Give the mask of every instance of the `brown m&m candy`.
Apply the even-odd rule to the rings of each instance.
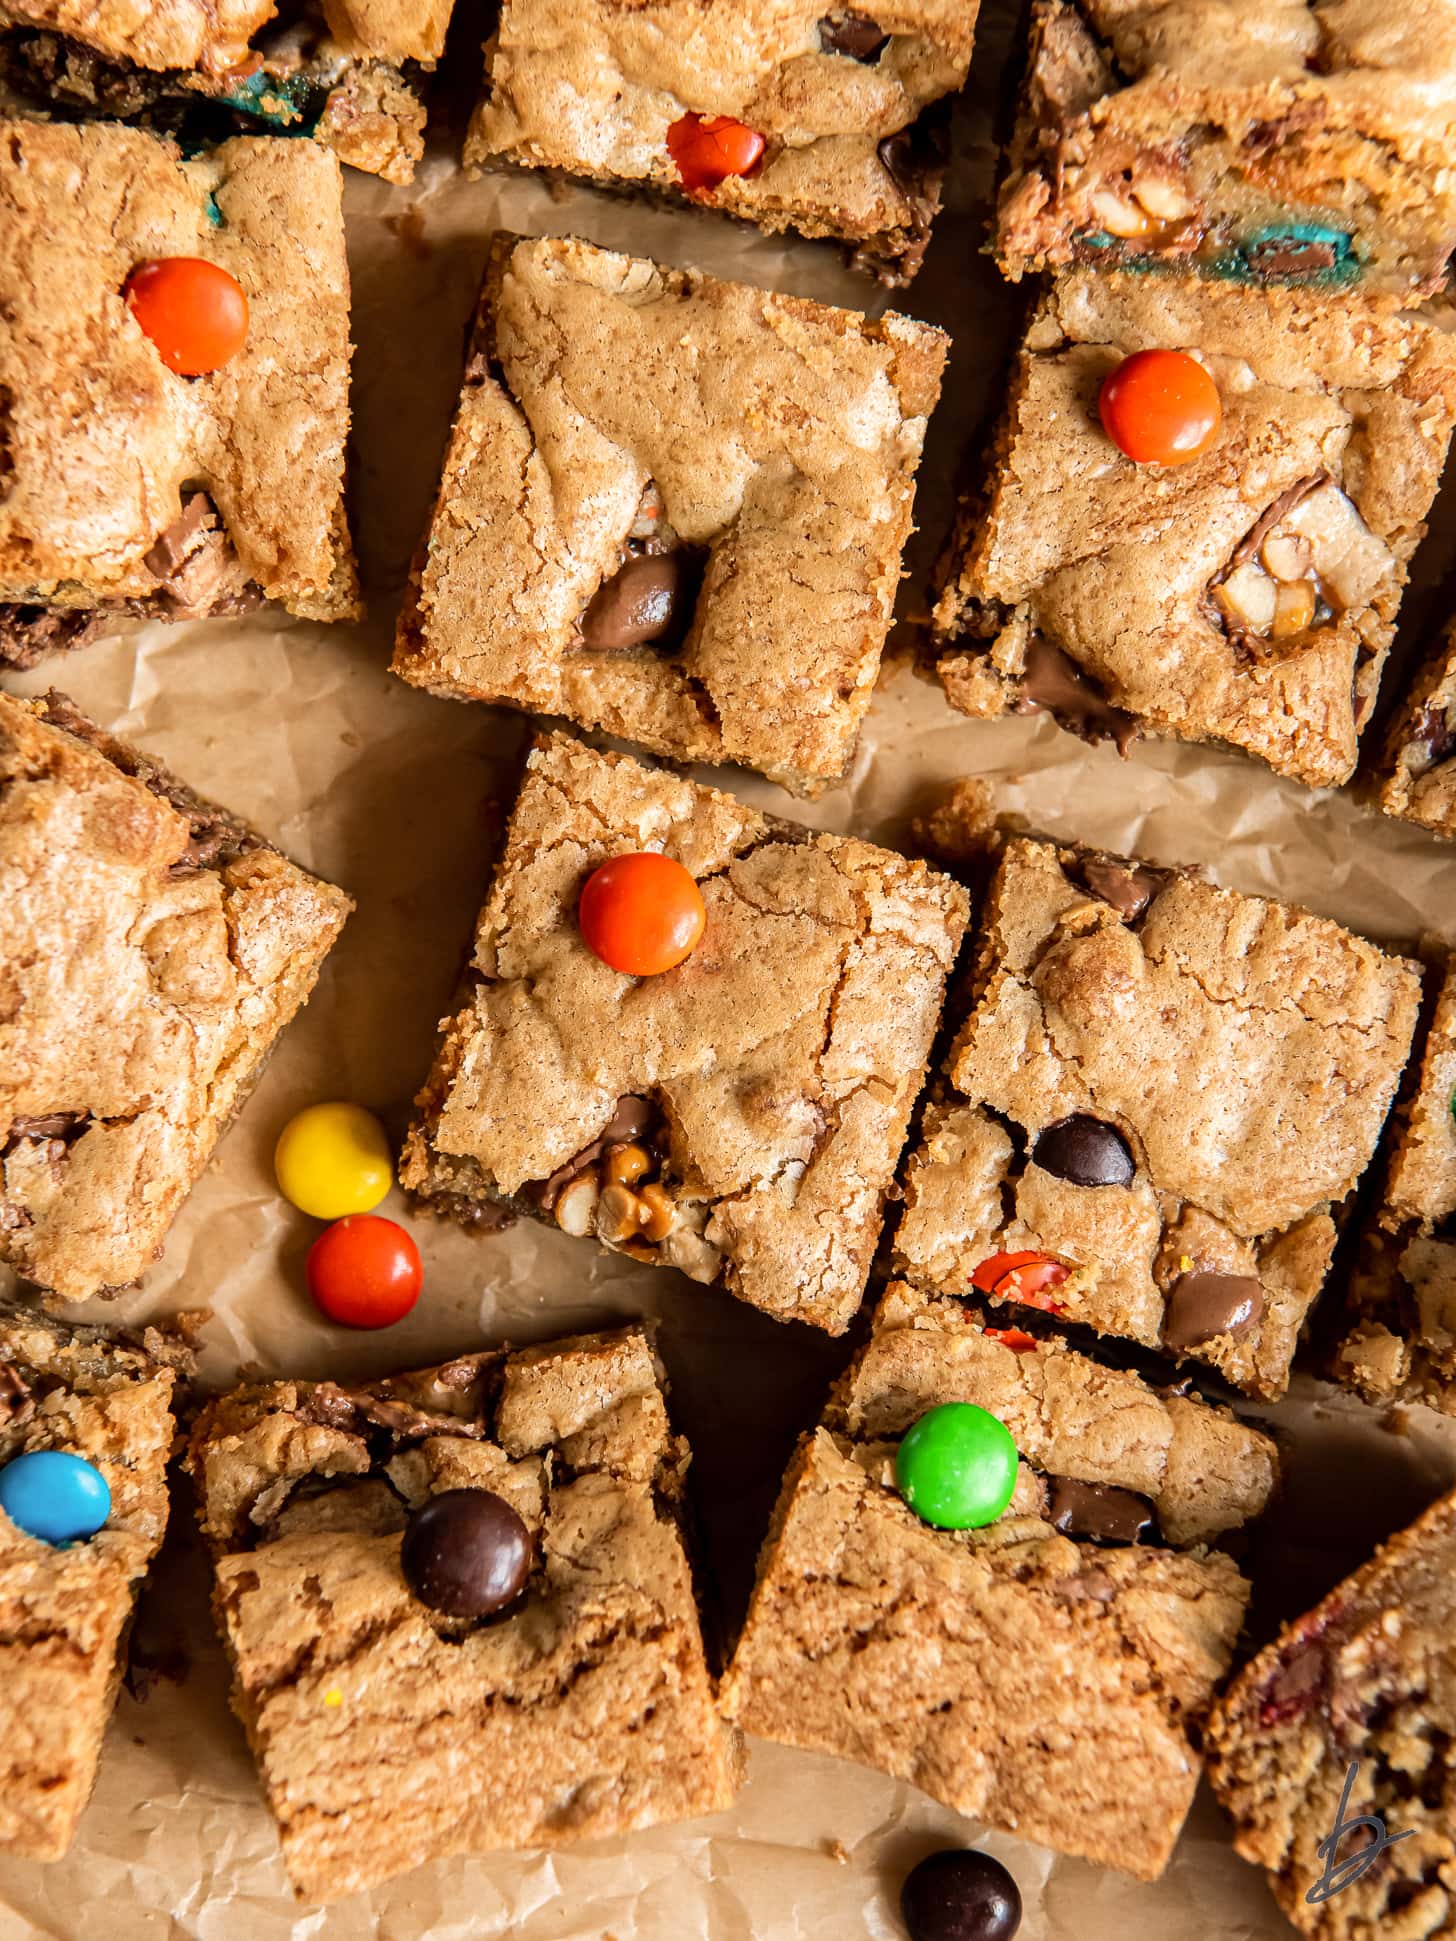
[[[1086,1114],[1074,1114],[1047,1127],[1038,1137],[1031,1157],[1040,1168],[1072,1183],[1092,1187],[1111,1185],[1130,1186],[1135,1174],[1135,1161],[1125,1139],[1115,1126]]]
[[[1004,1866],[988,1854],[973,1850],[946,1850],[929,1856],[911,1871],[901,1890],[901,1913],[912,1941],[1010,1941],[1020,1926],[1022,1911],[1021,1897],[1014,1878]]]
[[[402,1539],[401,1568],[412,1594],[431,1609],[451,1617],[486,1617],[515,1601],[527,1583],[533,1558],[530,1534],[517,1512],[501,1498],[484,1489],[464,1488],[441,1492],[412,1514]]]

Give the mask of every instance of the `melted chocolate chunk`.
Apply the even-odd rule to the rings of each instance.
[[[1137,735],[1137,727],[1131,717],[1105,700],[1093,681],[1064,653],[1041,634],[1034,634],[1029,642],[1021,694],[1015,706],[1015,712],[1049,711],[1063,726],[1091,742],[1112,739],[1123,755]]]
[[[492,1492],[477,1487],[448,1490],[429,1499],[410,1519],[401,1544],[401,1569],[412,1594],[430,1609],[452,1617],[477,1618],[493,1615],[517,1599],[528,1582],[532,1560],[531,1534],[514,1508]]]
[[[1048,1478],[1048,1500],[1047,1519],[1060,1531],[1071,1537],[1107,1544],[1134,1544],[1152,1539],[1158,1534],[1155,1507],[1146,1497],[1128,1489],[1056,1476]]]
[[[1333,244],[1318,241],[1289,238],[1255,243],[1245,249],[1245,258],[1251,271],[1260,276],[1296,276],[1313,274],[1333,268],[1339,259]]]
[[[1174,1349],[1196,1348],[1225,1333],[1241,1337],[1257,1327],[1263,1312],[1263,1293],[1260,1281],[1255,1277],[1198,1269],[1182,1275],[1174,1284],[1168,1299],[1163,1331],[1164,1345]]]
[[[1070,1182],[1091,1187],[1131,1185],[1136,1169],[1134,1158],[1122,1134],[1111,1124],[1086,1114],[1076,1114],[1050,1125],[1039,1135],[1032,1152],[1033,1161],[1044,1170]]]
[[[871,17],[852,11],[844,11],[826,15],[818,22],[821,49],[825,52],[843,55],[863,63],[874,62],[890,38]]]
[[[35,666],[50,652],[76,650],[90,643],[105,627],[107,616],[96,609],[53,609],[40,605],[3,602],[0,606],[0,663],[23,671]]]
[[[680,548],[667,552],[646,552],[629,557],[616,574],[599,588],[580,619],[582,645],[596,650],[615,650],[649,644],[664,645],[682,638],[693,601],[693,575],[690,554]]]
[[[89,1115],[73,1112],[58,1112],[50,1114],[14,1118],[11,1122],[4,1144],[7,1148],[20,1140],[74,1140],[90,1123]]]
[[[1166,873],[1116,858],[1098,855],[1083,859],[1080,864],[1080,878],[1090,892],[1116,909],[1127,923],[1134,922],[1143,915],[1166,881]]]
[[[1446,709],[1432,704],[1425,708],[1415,728],[1412,740],[1424,743],[1429,753],[1429,759],[1432,766],[1445,761],[1456,751],[1456,728],[1452,725]]]
[[[928,224],[938,179],[947,164],[949,152],[948,138],[942,123],[923,118],[882,139],[877,146],[878,158],[899,191],[911,203],[916,223]]]
[[[181,514],[158,538],[144,557],[144,565],[159,581],[168,582],[194,551],[199,536],[210,526],[214,516],[214,508],[207,494],[199,491],[191,494],[184,500]]]
[[[565,1187],[574,1179],[591,1170],[612,1146],[646,1140],[658,1127],[658,1115],[650,1100],[636,1095],[623,1095],[618,1100],[611,1119],[596,1138],[543,1181],[527,1183],[522,1189],[523,1194],[544,1211],[551,1212]]]

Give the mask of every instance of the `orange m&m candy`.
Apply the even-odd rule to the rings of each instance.
[[[1182,350],[1150,349],[1130,355],[1102,382],[1098,409],[1105,432],[1136,463],[1183,464],[1206,453],[1216,439],[1222,419],[1220,395],[1212,377],[1196,359]]]
[[[613,969],[634,976],[651,976],[668,970],[686,960],[701,939],[705,924],[705,906],[696,882],[684,865],[657,852],[638,852],[616,857],[598,867],[587,879],[580,896],[578,918],[583,939],[596,956]]]
[[[758,165],[766,146],[764,136],[727,116],[704,118],[691,111],[672,123],[667,133],[667,145],[684,188],[690,191],[711,191],[729,177],[746,176]]]
[[[201,257],[174,257],[138,263],[128,278],[123,293],[133,314],[168,369],[182,376],[198,376],[217,370],[242,349],[248,335],[249,311],[246,294],[236,279],[219,265]]]
[[[361,1329],[391,1327],[413,1309],[422,1287],[422,1262],[413,1238],[394,1222],[376,1215],[351,1215],[332,1224],[311,1246],[306,1263],[307,1286],[316,1305],[327,1318],[339,1324]]]

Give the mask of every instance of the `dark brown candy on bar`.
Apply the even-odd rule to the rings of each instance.
[[[664,553],[646,553],[628,558],[616,574],[599,588],[580,621],[583,645],[597,650],[613,650],[659,642],[680,630],[688,594],[688,554],[679,549]]]
[[[1070,1182],[1091,1187],[1131,1185],[1136,1169],[1134,1158],[1122,1134],[1113,1125],[1087,1114],[1076,1114],[1052,1124],[1039,1135],[1032,1152],[1033,1161],[1044,1170]]]
[[[1012,1941],[1022,1918],[1022,1899],[1013,1876],[995,1857],[973,1850],[943,1850],[922,1860],[905,1879],[901,1892],[901,1914],[911,1941]]]
[[[1039,633],[1033,635],[1028,645],[1020,698],[1014,711],[1024,713],[1040,710],[1052,713],[1067,729],[1092,742],[1111,738],[1123,754],[1137,736],[1136,724],[1127,713],[1109,704],[1093,682],[1070,657]]]
[[[562,1191],[575,1178],[592,1169],[612,1146],[645,1139],[654,1127],[658,1115],[650,1101],[637,1095],[622,1095],[618,1100],[612,1117],[599,1135],[543,1181],[527,1183],[521,1191],[545,1212],[553,1211]]]
[[[1261,1283],[1256,1277],[1198,1269],[1182,1275],[1174,1284],[1167,1303],[1163,1332],[1164,1344],[1173,1349],[1194,1349],[1223,1334],[1242,1335],[1256,1328],[1263,1315],[1263,1293]]]
[[[1413,739],[1426,745],[1432,766],[1445,761],[1456,751],[1456,729],[1452,726],[1446,710],[1436,705],[1428,705],[1416,726]]]
[[[1149,1540],[1157,1531],[1155,1508],[1147,1498],[1128,1489],[1062,1477],[1049,1477],[1047,1518],[1058,1530],[1070,1537],[1110,1544],[1133,1544]]]
[[[1091,855],[1080,862],[1080,878],[1091,893],[1117,910],[1126,922],[1132,922],[1141,917],[1163,886],[1165,879],[1163,872],[1113,857]]]
[[[841,11],[825,15],[818,23],[821,48],[825,52],[843,55],[864,63],[874,61],[890,38],[876,21],[866,15],[852,11]]]
[[[401,1568],[412,1594],[430,1609],[451,1617],[478,1618],[492,1615],[512,1603],[525,1588],[531,1570],[532,1546],[529,1532],[517,1512],[501,1498],[485,1489],[464,1488],[446,1491],[428,1500],[410,1519],[401,1543]]]

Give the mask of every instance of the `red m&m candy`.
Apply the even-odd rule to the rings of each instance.
[[[376,1215],[353,1215],[335,1222],[314,1243],[307,1256],[306,1273],[309,1292],[322,1314],[336,1323],[365,1330],[391,1326],[409,1313],[420,1296],[423,1266],[414,1240],[395,1222]]]
[[[215,372],[241,350],[248,335],[249,311],[246,294],[236,278],[218,264],[203,258],[175,257],[142,262],[133,269],[123,292],[131,311],[168,369],[186,377]]]
[[[1104,379],[1099,396],[1099,412],[1104,429],[1119,449],[1136,462],[1175,465],[1195,460],[1209,450],[1218,435],[1222,418],[1221,400],[1215,382],[1203,365],[1185,351],[1151,348],[1131,355]]]
[[[656,852],[638,852],[613,858],[596,869],[588,878],[579,897],[578,918],[583,940],[598,958],[615,970],[634,976],[652,976],[679,965],[696,947],[704,931],[706,914],[702,896],[691,874],[680,862]]]
[[[667,132],[667,146],[686,191],[712,191],[728,178],[747,176],[758,166],[765,149],[765,137],[728,116],[705,117],[690,112],[675,120]]]

